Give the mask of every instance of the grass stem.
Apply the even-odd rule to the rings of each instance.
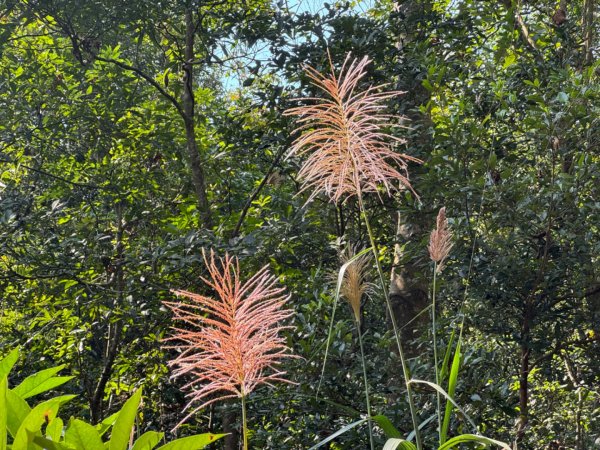
[[[365,391],[366,403],[368,419],[370,446],[371,450],[375,450],[373,435],[373,429],[371,417],[372,415],[370,403],[368,383],[366,365],[364,349],[361,329],[360,324],[357,320],[356,322],[357,330],[358,334],[360,347],[363,372]]]
[[[243,442],[243,450],[248,450],[248,431],[247,426],[246,405],[246,396],[242,395],[241,399],[242,409],[242,420]]]
[[[439,367],[437,349],[437,337],[436,330],[437,326],[436,321],[436,288],[437,262],[434,262],[433,280],[432,297],[432,330],[433,350],[434,356],[435,378],[436,383],[439,387],[440,385]],[[438,434],[441,446],[442,442],[442,438],[441,433],[442,433],[441,414],[441,402],[440,393],[436,390],[437,404]]]
[[[403,372],[412,422],[416,440],[417,450],[423,450],[422,438],[421,437],[416,410],[414,402],[412,389],[410,382],[411,377],[403,350],[400,336],[389,294],[389,290],[387,286],[384,273],[379,260],[379,252],[375,239],[363,202],[361,193],[359,191],[358,196],[359,207],[365,223],[369,237],[371,246],[373,252],[377,270],[381,281],[381,285],[388,309],[396,342]]]

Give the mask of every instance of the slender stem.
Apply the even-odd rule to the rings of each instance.
[[[327,339],[324,358],[318,385],[316,390],[315,399],[319,398],[320,389],[325,372],[325,367],[332,338],[333,329],[336,310],[337,304],[337,295],[334,300],[334,303],[330,322]]]
[[[432,303],[432,332],[433,346],[434,358],[435,376],[436,384],[440,387],[439,368],[438,364],[437,343],[436,330],[437,326],[436,321],[436,284],[437,266],[437,262],[434,262],[433,280]],[[441,402],[440,393],[436,390],[437,402],[437,411],[438,429],[438,433],[440,441],[440,446],[442,443],[442,439],[441,434],[442,430],[441,423]]]
[[[416,410],[413,398],[412,388],[410,384],[411,379],[409,369],[404,355],[399,332],[385,279],[384,273],[379,260],[379,251],[364,206],[361,194],[359,191],[358,196],[359,207],[365,223],[373,252],[377,270],[381,281],[382,288],[387,305],[397,346],[403,372],[407,394],[416,441],[417,450],[423,450],[422,438],[421,437]]]
[[[242,403],[242,416],[243,446],[243,450],[248,450],[248,432],[247,427],[246,406],[246,396],[242,395],[241,399]]]
[[[360,327],[360,322],[356,321],[357,330],[359,339],[363,372],[365,388],[366,405],[367,409],[368,421],[369,434],[370,444],[371,450],[375,450],[372,428],[372,423],[371,416],[372,416],[370,404],[369,392],[366,367],[364,350],[362,337],[362,333]]]

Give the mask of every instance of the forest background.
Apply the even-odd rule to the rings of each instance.
[[[22,352],[11,382],[62,363],[74,379],[59,389],[79,396],[64,407],[70,413],[96,423],[119,408],[137,387],[144,385],[143,429],[169,430],[184,417],[185,395],[165,364],[175,355],[161,347],[174,322],[162,302],[173,300],[172,288],[204,293],[202,248],[238,256],[244,273],[251,274],[267,263],[291,295],[295,329],[286,334],[288,344],[301,358],[284,363],[289,379],[297,384],[258,389],[248,403],[253,448],[299,449],[309,447],[365,415],[360,353],[351,309],[340,304],[331,323],[340,250],[346,245],[370,246],[356,199],[334,202],[318,195],[307,204],[297,173],[303,158],[285,157],[295,137],[293,119],[282,114],[302,97],[318,95],[303,72],[305,63],[327,74],[330,60],[338,71],[348,54],[372,59],[363,87],[382,84],[405,93],[388,101],[389,113],[406,118],[391,133],[407,142],[397,149],[424,162],[408,166],[413,190],[366,198],[368,218],[376,232],[384,271],[390,278],[391,295],[413,377],[432,380],[431,286],[432,268],[426,246],[439,209],[445,207],[454,239],[451,254],[435,285],[438,345],[443,350],[463,324],[463,343],[455,398],[485,435],[531,449],[600,447],[600,120],[599,5],[593,0],[487,1],[467,0],[300,3],[260,0],[155,0],[151,1],[3,0],[0,9],[0,342],[2,355],[19,346]],[[373,412],[385,415],[406,436],[411,424],[384,300],[376,293],[363,300],[361,326]],[[231,431],[232,435],[213,447],[236,448],[240,421],[238,402],[212,404],[178,430],[178,434]],[[369,448],[364,425],[341,434],[330,448]],[[421,421],[435,414],[435,397],[430,389],[415,389]],[[468,431],[469,424],[458,414],[452,416],[451,435]],[[374,437],[380,449],[386,438],[378,428]],[[435,437],[435,424],[423,432]],[[328,360],[323,363],[329,335]]]

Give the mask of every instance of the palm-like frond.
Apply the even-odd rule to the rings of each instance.
[[[290,381],[283,379],[285,373],[277,368],[283,358],[292,357],[280,332],[288,327],[280,324],[294,313],[290,310],[282,309],[289,298],[282,288],[276,287],[276,279],[265,266],[243,284],[239,277],[239,264],[237,259],[226,254],[224,259],[216,258],[212,250],[209,259],[204,253],[204,259],[211,279],[201,279],[216,292],[216,299],[185,291],[174,291],[177,295],[190,301],[163,302],[174,314],[174,319],[186,325],[185,327],[174,327],[175,334],[166,340],[177,343],[167,346],[182,352],[168,365],[175,368],[173,377],[190,375],[192,380],[183,387],[189,391],[189,402],[185,409],[192,411],[182,420],[181,424],[198,410],[220,399],[246,396],[261,384],[269,384],[275,381]]]
[[[322,191],[333,201],[367,192],[380,192],[381,186],[389,194],[397,188],[395,181],[412,190],[408,177],[407,161],[421,162],[416,158],[394,151],[393,143],[404,143],[403,139],[389,135],[385,130],[392,125],[392,116],[383,113],[385,108],[384,101],[400,94],[400,92],[376,92],[382,87],[371,87],[362,92],[357,92],[358,83],[364,78],[370,60],[366,57],[359,61],[348,55],[338,77],[331,64],[331,73],[325,77],[312,67],[306,67],[306,73],[314,85],[326,94],[327,99],[307,98],[308,104],[289,109],[285,114],[297,116],[299,125],[295,132],[302,133],[294,142],[289,155],[308,155],[298,175],[303,181],[303,190],[312,190],[309,200]]]

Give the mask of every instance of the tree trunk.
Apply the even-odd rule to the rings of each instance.
[[[594,17],[594,0],[584,0],[582,16],[583,37],[585,56],[584,60],[584,64],[587,66],[593,63],[593,45]]]
[[[401,214],[398,214],[397,231],[397,244],[395,245],[394,262],[391,275],[390,294],[390,300],[392,304],[395,318],[400,329],[402,341],[408,344],[404,347],[408,355],[412,355],[410,342],[419,334],[419,329],[423,327],[428,317],[428,314],[421,314],[428,305],[427,282],[418,272],[415,266],[411,263],[403,262],[402,247],[400,242],[408,242],[415,235],[410,226],[404,223]]]
[[[418,315],[428,306],[428,281],[418,269],[412,258],[407,261],[401,250],[401,242],[406,243],[419,238],[426,220],[426,215],[415,213],[411,214],[411,220],[409,224],[405,215],[398,213],[395,219],[397,228],[393,267],[390,282],[390,298],[398,325],[401,330],[401,337],[406,344],[405,349],[408,355],[414,354],[409,342],[419,333],[428,317],[427,314]],[[396,37],[396,48],[403,53],[411,53],[411,42],[421,39],[420,33],[428,33],[423,19],[430,14],[432,7],[431,0],[396,0],[393,9],[398,13],[398,20],[402,22],[398,28],[402,30]],[[418,142],[418,147],[426,147],[431,138],[427,131],[430,124],[429,116],[420,113],[417,106],[428,103],[431,94],[423,87],[419,77],[410,74],[401,76],[396,89],[407,93],[402,98],[403,110],[407,111],[409,123],[423,125],[419,134],[411,139]],[[411,173],[416,173],[421,169],[415,165],[411,169]]]
[[[197,200],[197,206],[200,217],[200,221],[199,225],[209,229],[212,227],[212,217],[206,191],[205,175],[203,170],[195,132],[195,109],[193,64],[194,56],[194,45],[195,27],[192,7],[188,6],[185,15],[186,30],[185,45],[185,60],[183,64],[184,76],[184,87],[182,97],[182,103],[184,115],[184,120],[186,136],[186,144],[189,162],[192,173],[192,180]]]

